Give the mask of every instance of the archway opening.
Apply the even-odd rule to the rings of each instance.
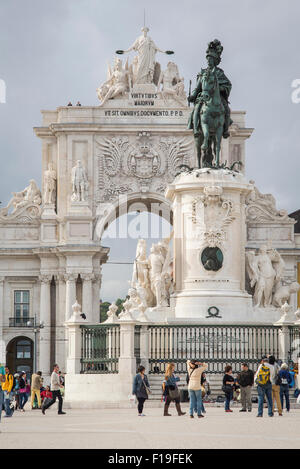
[[[9,368],[11,373],[18,373],[22,371],[26,371],[27,378],[31,378],[30,377],[33,371],[34,344],[32,340],[25,336],[19,336],[14,338],[7,344],[6,351],[6,363]]]
[[[172,230],[171,222],[172,218],[171,212],[169,211],[170,216],[168,221],[167,217],[160,214],[140,209],[138,204],[134,204],[134,210],[115,218],[105,229],[101,241],[102,245],[110,248],[109,261],[102,266],[102,284],[100,293],[101,309],[101,321],[105,320],[107,310],[110,304],[115,301],[121,311],[122,303],[126,298],[132,277],[134,260],[136,256],[137,243],[139,239],[145,239],[147,244],[147,254],[149,255],[152,244],[158,242],[162,239],[169,238]],[[170,246],[172,246],[172,240],[170,240]]]

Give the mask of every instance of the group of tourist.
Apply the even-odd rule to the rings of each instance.
[[[58,415],[66,414],[62,410],[63,400],[62,396],[64,388],[64,378],[59,370],[59,366],[55,364],[51,376],[51,382],[50,386],[44,386],[42,375],[40,371],[32,374],[31,381],[31,386],[24,371],[18,373],[12,374],[7,366],[0,370],[0,422],[1,420],[2,409],[5,412],[4,417],[8,418],[13,416],[14,412],[18,410],[25,413],[24,407],[31,396],[31,409],[41,409],[43,414],[58,398]]]
[[[255,374],[249,367],[247,363],[243,363],[240,371],[235,378],[233,374],[232,366],[226,365],[224,372],[222,390],[225,396],[225,413],[233,412],[230,406],[235,391],[239,390],[240,394],[240,399],[242,407],[239,412],[252,412],[252,389],[255,384],[257,386],[258,402],[258,410],[257,417],[262,417],[265,398],[267,399],[268,409],[268,414],[271,418],[274,414],[274,407],[276,403],[279,416],[283,415],[284,398],[285,399],[286,411],[290,412],[290,406],[289,389],[293,382],[295,372],[290,372],[287,364],[283,363],[279,365],[274,356],[263,356],[261,361]],[[206,413],[203,402],[203,398],[206,393],[205,385],[207,381],[205,373],[209,365],[196,360],[187,360],[187,379],[189,399],[190,403],[189,408],[189,414],[190,418],[194,418],[195,413],[199,418],[203,418]],[[175,363],[169,363],[166,367],[165,375],[162,387],[162,398],[164,402],[164,416],[172,416],[169,412],[169,408],[171,401],[175,402],[175,406],[179,416],[187,414],[182,411],[180,403],[180,392],[177,385],[181,378],[175,375]],[[144,366],[140,366],[133,382],[133,388],[132,393],[136,398],[138,402],[138,416],[146,416],[143,412],[144,404],[151,392],[149,383]]]

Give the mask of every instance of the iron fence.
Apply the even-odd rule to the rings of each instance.
[[[289,354],[288,358],[289,362],[296,362],[300,356],[300,330],[299,326],[290,326],[289,329],[290,336],[289,340],[290,346]]]
[[[118,324],[94,325],[96,326],[81,325],[82,348],[81,351],[81,373],[118,373],[118,362],[120,354],[120,328]]]
[[[140,335],[141,327],[140,325],[136,325],[135,327],[134,342],[134,355],[136,359],[136,367],[138,368],[141,363],[140,348]]]
[[[227,364],[232,365],[234,370],[239,370],[242,363],[247,362],[255,371],[262,356],[270,354],[279,357],[279,328],[275,326],[246,326],[238,325],[234,326],[184,325],[160,326],[150,325],[149,330],[149,338],[150,344],[149,363],[150,373],[164,373],[167,362],[174,362],[178,373],[186,372],[186,359],[196,359],[208,363],[210,373],[222,373]]]

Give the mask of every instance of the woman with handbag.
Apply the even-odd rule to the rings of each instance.
[[[223,383],[222,389],[225,395],[225,412],[233,412],[230,408],[230,402],[233,398],[233,393],[235,382],[234,378],[232,375],[232,367],[228,364],[225,368],[224,372]]]
[[[180,381],[180,377],[176,377],[174,373],[175,369],[174,363],[168,363],[165,374],[165,379],[163,383],[163,394],[165,398],[164,412],[164,416],[172,416],[168,412],[169,405],[173,401],[175,401],[175,405],[179,416],[185,415],[185,412],[182,412],[180,404],[180,395],[179,390],[177,386],[177,382]]]
[[[26,374],[25,372],[21,372],[20,374],[19,385],[19,404],[20,410],[21,412],[25,412],[24,406],[28,400],[27,388],[26,379]]]
[[[132,394],[136,395],[138,402],[138,416],[145,416],[145,414],[143,414],[143,408],[145,400],[148,399],[148,395],[151,393],[150,388],[150,387],[147,376],[145,374],[145,367],[141,366],[138,368],[138,372],[133,381],[133,387]]]
[[[199,362],[195,360],[188,360],[187,363],[188,379],[188,390],[190,401],[190,418],[194,418],[194,410],[198,410],[197,411],[198,418],[203,418],[202,411],[203,410],[202,405],[202,398],[201,377],[203,372],[208,368],[207,364]]]

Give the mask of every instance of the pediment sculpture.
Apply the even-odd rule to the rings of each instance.
[[[253,186],[253,189],[247,197],[246,200],[246,218],[247,222],[268,222],[272,221],[277,222],[294,223],[295,221],[288,216],[288,212],[285,210],[278,210],[276,207],[276,200],[272,194],[261,194],[257,187]],[[254,181],[250,181],[250,183],[254,184]]]
[[[34,220],[39,218],[41,214],[41,210],[42,198],[41,193],[34,179],[29,181],[29,185],[22,191],[18,192],[13,192],[12,197],[6,206],[0,210],[0,221],[14,221],[18,223],[29,223]]]

